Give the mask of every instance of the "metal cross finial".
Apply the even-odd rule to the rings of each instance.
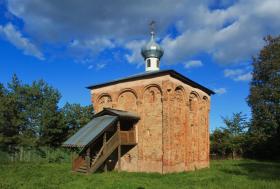
[[[156,22],[153,20],[152,20],[149,25],[150,27],[151,35],[154,35],[155,33],[155,26]]]

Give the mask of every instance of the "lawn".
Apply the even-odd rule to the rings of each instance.
[[[115,189],[120,188],[139,189],[160,188],[158,189],[187,188],[191,188],[195,189],[199,188],[203,189],[208,188],[215,188],[227,189],[232,188],[239,189],[247,189],[245,188],[257,189],[261,188],[266,189],[280,189],[280,163],[253,161],[255,160],[237,160],[233,161],[229,160],[225,160],[221,161],[212,161],[210,169],[204,169],[192,172],[161,175],[159,174],[135,173],[128,173],[124,172],[120,173],[115,172],[103,173],[88,175],[74,174],[70,172],[70,163],[57,164],[53,163],[37,164],[32,163],[0,164],[0,188],[24,188],[28,189],[35,188],[62,188],[73,189],[92,188],[96,189],[103,188],[111,188]]]

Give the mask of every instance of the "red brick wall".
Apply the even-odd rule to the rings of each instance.
[[[167,75],[155,78],[127,82],[92,90],[92,101],[96,112],[101,111],[105,107],[110,107],[135,112],[142,118],[136,125],[138,145],[127,152],[122,158],[122,169],[126,171],[157,172],[163,173],[170,172],[177,172],[202,168],[209,166],[209,120],[210,97],[202,91],[191,87]]]

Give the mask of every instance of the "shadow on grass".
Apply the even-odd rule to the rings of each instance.
[[[269,181],[276,180],[280,180],[280,163],[264,162],[259,161],[257,162],[242,162],[235,165],[234,165],[233,169],[222,169],[222,171],[226,173],[235,175],[240,176],[247,176],[249,179],[254,180],[264,180]]]

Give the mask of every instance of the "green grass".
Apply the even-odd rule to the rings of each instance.
[[[38,188],[42,189],[47,188],[62,188],[73,189],[92,188],[96,189],[103,188],[110,188],[115,189],[119,188],[140,189],[158,188],[161,189],[185,188],[202,189],[208,188],[212,189],[216,188],[227,189],[234,188],[239,189],[257,189],[261,188],[266,189],[280,189],[280,163],[253,161],[255,160],[238,160],[234,161],[228,160],[222,161],[212,161],[210,169],[204,169],[192,172],[161,175],[159,174],[135,173],[128,173],[124,172],[120,173],[115,172],[103,173],[88,175],[74,174],[70,172],[70,163],[64,163],[60,164],[56,163],[34,164],[30,163],[0,164],[0,188],[25,188],[27,189]]]

